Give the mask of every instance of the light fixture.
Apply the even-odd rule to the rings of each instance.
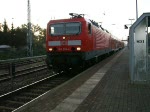
[[[79,47],[77,47],[77,51],[80,51],[82,49]]]
[[[52,51],[54,49],[50,48],[49,47],[49,51]]]
[[[65,39],[65,37],[62,38]]]

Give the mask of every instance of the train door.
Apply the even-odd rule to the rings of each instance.
[[[95,48],[95,38],[93,37],[95,37],[94,33],[95,35],[94,31],[93,26],[91,23],[88,23],[88,30],[89,40],[89,44],[90,50],[94,48]]]

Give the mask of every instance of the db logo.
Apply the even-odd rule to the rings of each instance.
[[[61,41],[61,45],[68,45],[68,42],[66,41]]]

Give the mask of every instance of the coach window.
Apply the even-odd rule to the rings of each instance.
[[[92,24],[88,23],[88,34],[91,34],[91,25]]]

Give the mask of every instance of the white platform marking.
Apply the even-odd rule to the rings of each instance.
[[[115,62],[117,59],[122,53],[120,53],[115,57],[108,63],[100,69],[89,79],[81,86],[75,90],[72,94],[65,99],[58,105],[57,105],[55,109],[54,109],[49,112],[72,112],[76,110],[77,108],[90,93],[96,86],[100,81],[105,74],[108,70]]]

